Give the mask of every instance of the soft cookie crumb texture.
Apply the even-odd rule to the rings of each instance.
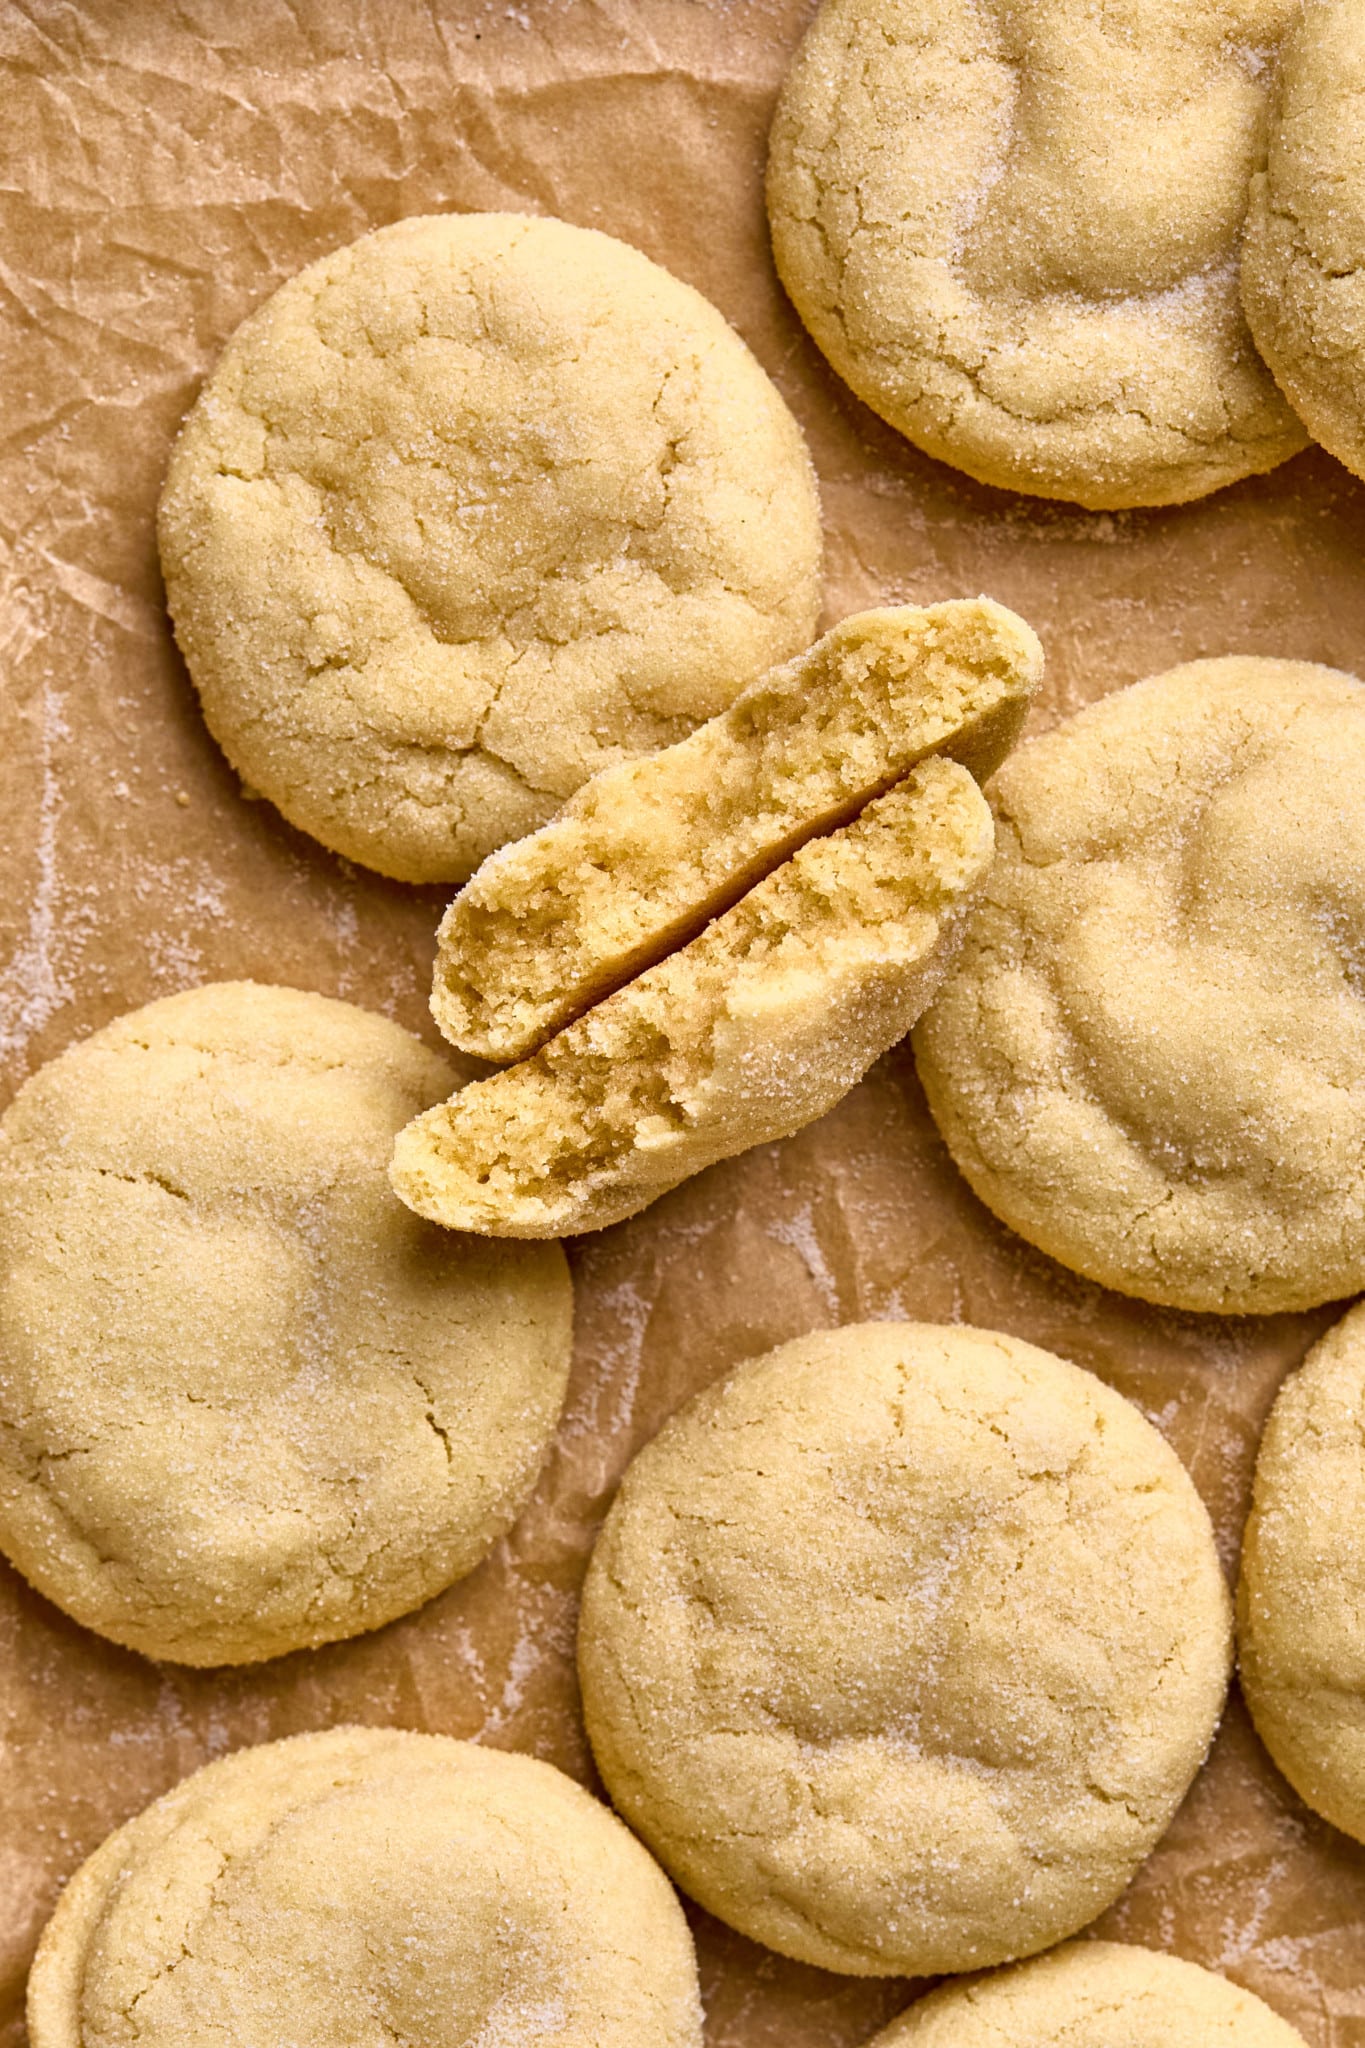
[[[674,741],[810,638],[819,602],[820,518],[814,475],[798,427],[758,363],[715,308],[638,252],[603,234],[547,219],[478,213],[411,219],[368,235],[290,279],[234,334],[177,440],[160,509],[159,536],[169,607],[210,728],[241,775],[325,846],[404,881],[463,881],[493,848],[540,825],[597,768]]]
[[[593,1752],[614,1802],[685,1890],[735,1928],[791,1957],[849,1974],[890,1975],[964,1971],[1028,1954],[1078,1930],[1116,1898],[1164,1831],[1205,1754],[1224,1702],[1232,1619],[1207,1513],[1176,1456],[1139,1412],[1092,1375],[1018,1340],[966,1328],[872,1323],[800,1338],[741,1368],[686,1407],[630,1466],[593,1554],[582,1609],[578,1661]]]
[[[1014,744],[1042,671],[1042,651],[1032,630],[1012,612],[984,598],[930,606],[885,608],[849,616],[805,653],[750,685],[730,709],[669,750],[600,773],[541,831],[491,856],[448,910],[440,930],[431,1009],[444,1035],[464,1051],[501,1061],[523,1057],[582,1011],[689,938],[807,840],[846,822],[931,752],[946,752],[984,781]]]
[[[967,902],[990,863],[992,842],[990,810],[967,769],[935,757],[841,831],[810,841],[693,941],[588,1012],[529,1060],[474,1085],[411,1123],[394,1144],[392,1184],[418,1213],[456,1229],[529,1237],[558,1236],[619,1222],[706,1165],[800,1129],[832,1106],[910,1026],[939,984]]]
[[[768,189],[775,256],[784,283],[815,341],[854,391],[922,448],[987,483],[1109,508],[1183,502],[1272,467],[1304,446],[1308,438],[1253,347],[1240,306],[1237,260],[1250,176],[1263,161],[1268,89],[1276,49],[1295,12],[1292,0],[1229,0],[1217,6],[1146,0],[1101,7],[1073,0],[825,0],[786,81],[772,133]]]

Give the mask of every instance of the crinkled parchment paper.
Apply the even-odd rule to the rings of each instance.
[[[1093,516],[990,492],[917,455],[836,385],[781,298],[768,257],[760,189],[766,122],[808,0],[23,0],[0,0],[0,349],[0,565],[0,1089],[123,1009],[203,979],[250,974],[356,999],[431,1035],[425,1002],[439,894],[390,885],[327,856],[242,792],[203,729],[161,611],[152,512],[171,434],[227,333],[278,282],[321,252],[401,215],[451,208],[544,209],[627,238],[711,296],[751,343],[805,423],[821,478],[828,525],[828,616],[875,601],[990,593],[1024,612],[1045,640],[1051,671],[1039,723],[1175,660],[1247,650],[1365,669],[1365,493],[1322,453],[1181,511]],[[979,1208],[944,1160],[902,1049],[822,1125],[710,1172],[635,1221],[576,1247],[580,1331],[572,1397],[544,1483],[510,1541],[464,1585],[377,1635],[239,1675],[185,1674],[112,1649],[0,1574],[0,2040],[14,2048],[29,1953],[61,1881],[108,1830],[183,1773],[224,1749],[350,1718],[430,1728],[526,1749],[589,1778],[571,1668],[576,1592],[594,1529],[624,1463],[683,1399],[736,1361],[806,1329],[871,1317],[959,1318],[1021,1334],[1091,1367],[1142,1405],[1193,1470],[1233,1567],[1258,1427],[1278,1382],[1330,1316],[1233,1321],[1157,1313],[1091,1287],[1017,1244]],[[1306,1814],[1268,1765],[1235,1702],[1210,1763],[1159,1851],[1102,1927],[1220,1967],[1270,2000],[1322,2048],[1365,2044],[1365,1853]],[[730,2048],[853,2048],[907,2001],[910,1985],[837,1979],[772,1957],[697,1915],[711,2042]]]

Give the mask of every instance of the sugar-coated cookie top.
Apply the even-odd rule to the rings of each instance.
[[[331,2048],[373,2038],[431,2048],[700,2048],[700,2011],[691,1939],[674,1894],[645,1851],[601,1804],[549,1764],[441,1737],[381,1729],[343,1728],[243,1750],[196,1773],[111,1837],[75,1876],[46,1931],[29,1988],[32,2048],[176,2048],[207,2041]]]
[[[1357,1840],[1365,1841],[1365,1308],[1357,1306],[1328,1332],[1284,1385],[1271,1412],[1258,1455],[1253,1509],[1245,1534],[1239,1595],[1239,1654],[1243,1688],[1257,1728],[1276,1762],[1308,1804]]]
[[[1221,1976],[1182,1959],[1140,1947],[1104,1941],[1081,1941],[987,1977],[945,1986],[921,2000],[868,2044],[868,2048],[1043,2048],[1305,2048],[1300,2034],[1255,1996]]]
[[[786,81],[772,137],[768,198],[779,271],[813,337],[856,392],[923,448],[986,481],[1101,508],[1179,502],[1280,462],[1307,439],[1250,343],[1238,299],[1237,252],[1250,177],[1263,149],[1268,60],[1294,12],[1293,0],[1129,0],[1101,7],[1088,0],[825,0]]]
[[[1128,1293],[1185,1308],[1233,1313],[1303,1308],[1365,1287],[1365,687],[1348,675],[1309,664],[1232,658],[1193,663],[1109,696],[1015,753],[994,783],[999,853],[959,959],[915,1035],[931,1107],[957,1162],[979,1194],[1008,1224],[1068,1266]]]
[[[722,708],[757,674],[807,643],[819,605],[820,522],[813,472],[798,427],[757,362],[713,305],[621,241],[555,220],[478,213],[402,220],[318,261],[281,287],[232,337],[176,443],[160,510],[160,543],[170,609],[211,728],[241,774],[294,822],[337,851],[407,881],[462,881],[494,847],[539,825],[597,768],[673,741]]]
[[[533,1485],[563,1402],[570,1340],[571,1289],[561,1249],[483,1245],[422,1225],[391,1195],[385,1171],[396,1130],[454,1084],[448,1065],[392,1021],[313,993],[225,982],[171,997],[119,1019],[38,1071],[0,1120],[0,1546],[36,1586],[81,1622],[148,1654],[196,1664],[248,1662],[377,1627],[469,1571],[510,1523]]]
[[[740,1930],[790,1956],[853,1974],[959,1972],[1029,1952],[1076,1931],[1116,1897],[1163,1831],[1204,1755],[1222,1705],[1230,1658],[1230,1611],[1206,1511],[1175,1455],[1138,1410],[1092,1375],[1015,1338],[959,1327],[869,1323],[800,1338],[737,1370],[682,1410],[630,1467],[593,1553],[578,1646],[588,1731],[610,1796],[686,1891]]]

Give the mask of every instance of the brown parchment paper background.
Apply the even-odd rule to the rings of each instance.
[[[402,215],[457,207],[544,210],[621,235],[709,294],[745,335],[803,420],[823,485],[829,617],[870,602],[992,592],[1030,617],[1051,663],[1039,724],[1175,660],[1247,650],[1365,669],[1365,492],[1319,451],[1191,509],[1093,516],[983,489],[916,454],[837,386],[783,301],[768,256],[760,187],[766,122],[810,0],[0,0],[0,1101],[40,1062],[126,1008],[203,979],[250,974],[356,999],[432,1036],[425,1001],[439,893],[392,886],[329,857],[243,794],[204,731],[162,613],[152,514],[171,433],[227,333],[283,278],[321,252]],[[125,1654],[80,1631],[0,1568],[0,2048],[17,2048],[26,1963],[61,1881],[109,1829],[186,1771],[228,1748],[346,1719],[431,1728],[531,1751],[590,1781],[571,1668],[576,1592],[594,1530],[624,1463],[683,1399],[739,1359],[807,1329],[872,1317],[963,1319],[1017,1333],[1079,1360],[1142,1405],[1194,1472],[1233,1568],[1257,1433],[1275,1388],[1330,1316],[1231,1321],[1152,1312],[1069,1276],[997,1228],[947,1165],[902,1048],[820,1126],[708,1173],[632,1223],[577,1245],[578,1357],[568,1409],[542,1486],[512,1537],[472,1579],[380,1634],[241,1674],[188,1674]],[[1161,1848],[1102,1926],[1222,1969],[1271,2001],[1320,2048],[1365,2048],[1365,1852],[1305,1813],[1267,1763],[1235,1699],[1210,1762]],[[853,2048],[908,2000],[911,1985],[837,1979],[769,1955],[696,1915],[712,2048]]]

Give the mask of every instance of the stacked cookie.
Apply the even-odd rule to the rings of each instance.
[[[940,979],[992,852],[991,816],[969,769],[988,775],[1015,739],[1042,668],[1037,639],[1015,615],[985,601],[855,615],[796,661],[752,684],[728,712],[670,750],[595,778],[542,833],[492,857],[452,907],[441,928],[433,1010],[445,1034],[469,1053],[531,1056],[415,1121],[394,1147],[393,1186],[418,1213],[455,1228],[526,1237],[556,1236],[618,1222],[708,1163],[795,1131],[830,1108],[921,1013]]]
[[[1358,279],[1365,242],[1365,164],[1353,115],[1365,69],[1365,8],[1356,0],[1295,0],[1248,0],[1196,11],[1171,0],[1104,9],[1058,0],[1018,8],[999,0],[824,0],[786,80],[771,138],[767,196],[778,271],[810,334],[851,389],[919,447],[984,482],[1104,509],[1179,503],[1274,467],[1314,438],[1365,475],[1365,306]]]
[[[701,2016],[691,1939],[674,1894],[647,1854],[599,1803],[547,1764],[429,1735],[348,1727],[246,1750],[199,1771],[110,1838],[70,1884],[45,1934],[30,1980],[29,2023],[32,2048],[94,2048],[94,2043],[277,2042],[324,2048],[358,2022],[362,2038],[416,2041],[438,2047],[553,2040],[567,2048],[701,2048]]]

